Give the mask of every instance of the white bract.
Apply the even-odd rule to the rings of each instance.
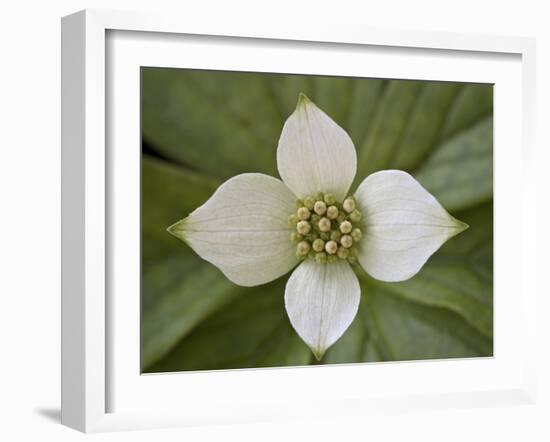
[[[292,325],[318,359],[339,339],[354,319],[360,302],[360,284],[350,264],[359,263],[367,273],[378,280],[395,282],[409,279],[419,271],[428,259],[445,241],[469,227],[449,215],[434,197],[406,172],[395,170],[379,171],[365,178],[352,197],[348,193],[356,173],[356,151],[349,135],[302,93],[295,111],[284,124],[277,151],[278,170],[282,180],[260,173],[248,173],[235,176],[221,185],[207,202],[184,219],[169,227],[169,232],[186,242],[197,254],[217,267],[235,284],[246,286],[265,284],[285,274],[299,264],[288,280],[285,291],[285,306]]]

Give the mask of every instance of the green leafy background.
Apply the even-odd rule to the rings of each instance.
[[[141,355],[143,372],[153,372],[445,358],[491,356],[493,349],[493,287],[492,132],[493,85],[420,81],[365,79],[152,68],[142,68],[142,288]],[[246,289],[230,283],[217,268],[199,258],[189,247],[166,232],[166,227],[184,217],[207,200],[223,181],[242,172],[261,172],[277,177],[276,148],[284,120],[293,112],[300,91],[306,94],[351,135],[358,153],[358,173],[352,191],[368,173],[393,167],[411,172],[456,217],[470,225],[470,229],[446,243],[413,279],[399,283],[383,283],[372,279],[356,265],[362,288],[360,311],[348,330],[319,363],[293,330],[285,312],[283,294],[288,274],[269,284]]]

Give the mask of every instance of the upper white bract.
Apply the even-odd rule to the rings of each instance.
[[[295,211],[295,200],[322,192],[331,193],[340,201],[347,195],[355,176],[357,160],[354,145],[345,131],[301,93],[296,109],[284,124],[277,151],[278,168],[282,181],[264,174],[240,174],[224,182],[206,203],[167,230],[184,241],[204,259],[215,265],[234,283],[245,286],[259,285],[274,280],[294,268],[299,262],[295,255],[295,246],[290,240],[291,229],[287,223],[288,215]],[[455,219],[411,176],[404,171],[388,170],[374,173],[363,180],[354,196],[363,215],[363,237],[359,244],[359,263],[372,277],[385,281],[403,281],[415,275],[434,252],[447,240],[465,229],[467,225]],[[293,272],[287,283],[285,291],[285,306],[293,327],[319,360],[329,347],[341,337],[356,315],[360,299],[360,285],[347,260],[329,264],[319,264],[307,258]]]

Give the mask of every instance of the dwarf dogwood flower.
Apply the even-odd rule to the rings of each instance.
[[[442,243],[469,227],[447,213],[437,200],[406,172],[395,170],[380,171],[365,177],[353,196],[348,194],[356,173],[356,151],[349,135],[302,93],[296,108],[284,124],[277,150],[277,166],[282,180],[260,173],[244,173],[231,178],[222,184],[205,204],[195,210],[186,218],[169,227],[168,231],[185,242],[200,256],[220,269],[227,278],[240,286],[253,286],[267,283],[294,269],[285,287],[285,306],[292,326],[318,359],[341,337],[357,313],[361,292],[359,282],[350,264],[357,263],[375,279],[391,282],[407,280],[415,275]]]

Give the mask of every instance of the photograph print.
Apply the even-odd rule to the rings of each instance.
[[[493,84],[366,78],[141,67],[141,371],[148,373],[489,357],[493,356]]]

